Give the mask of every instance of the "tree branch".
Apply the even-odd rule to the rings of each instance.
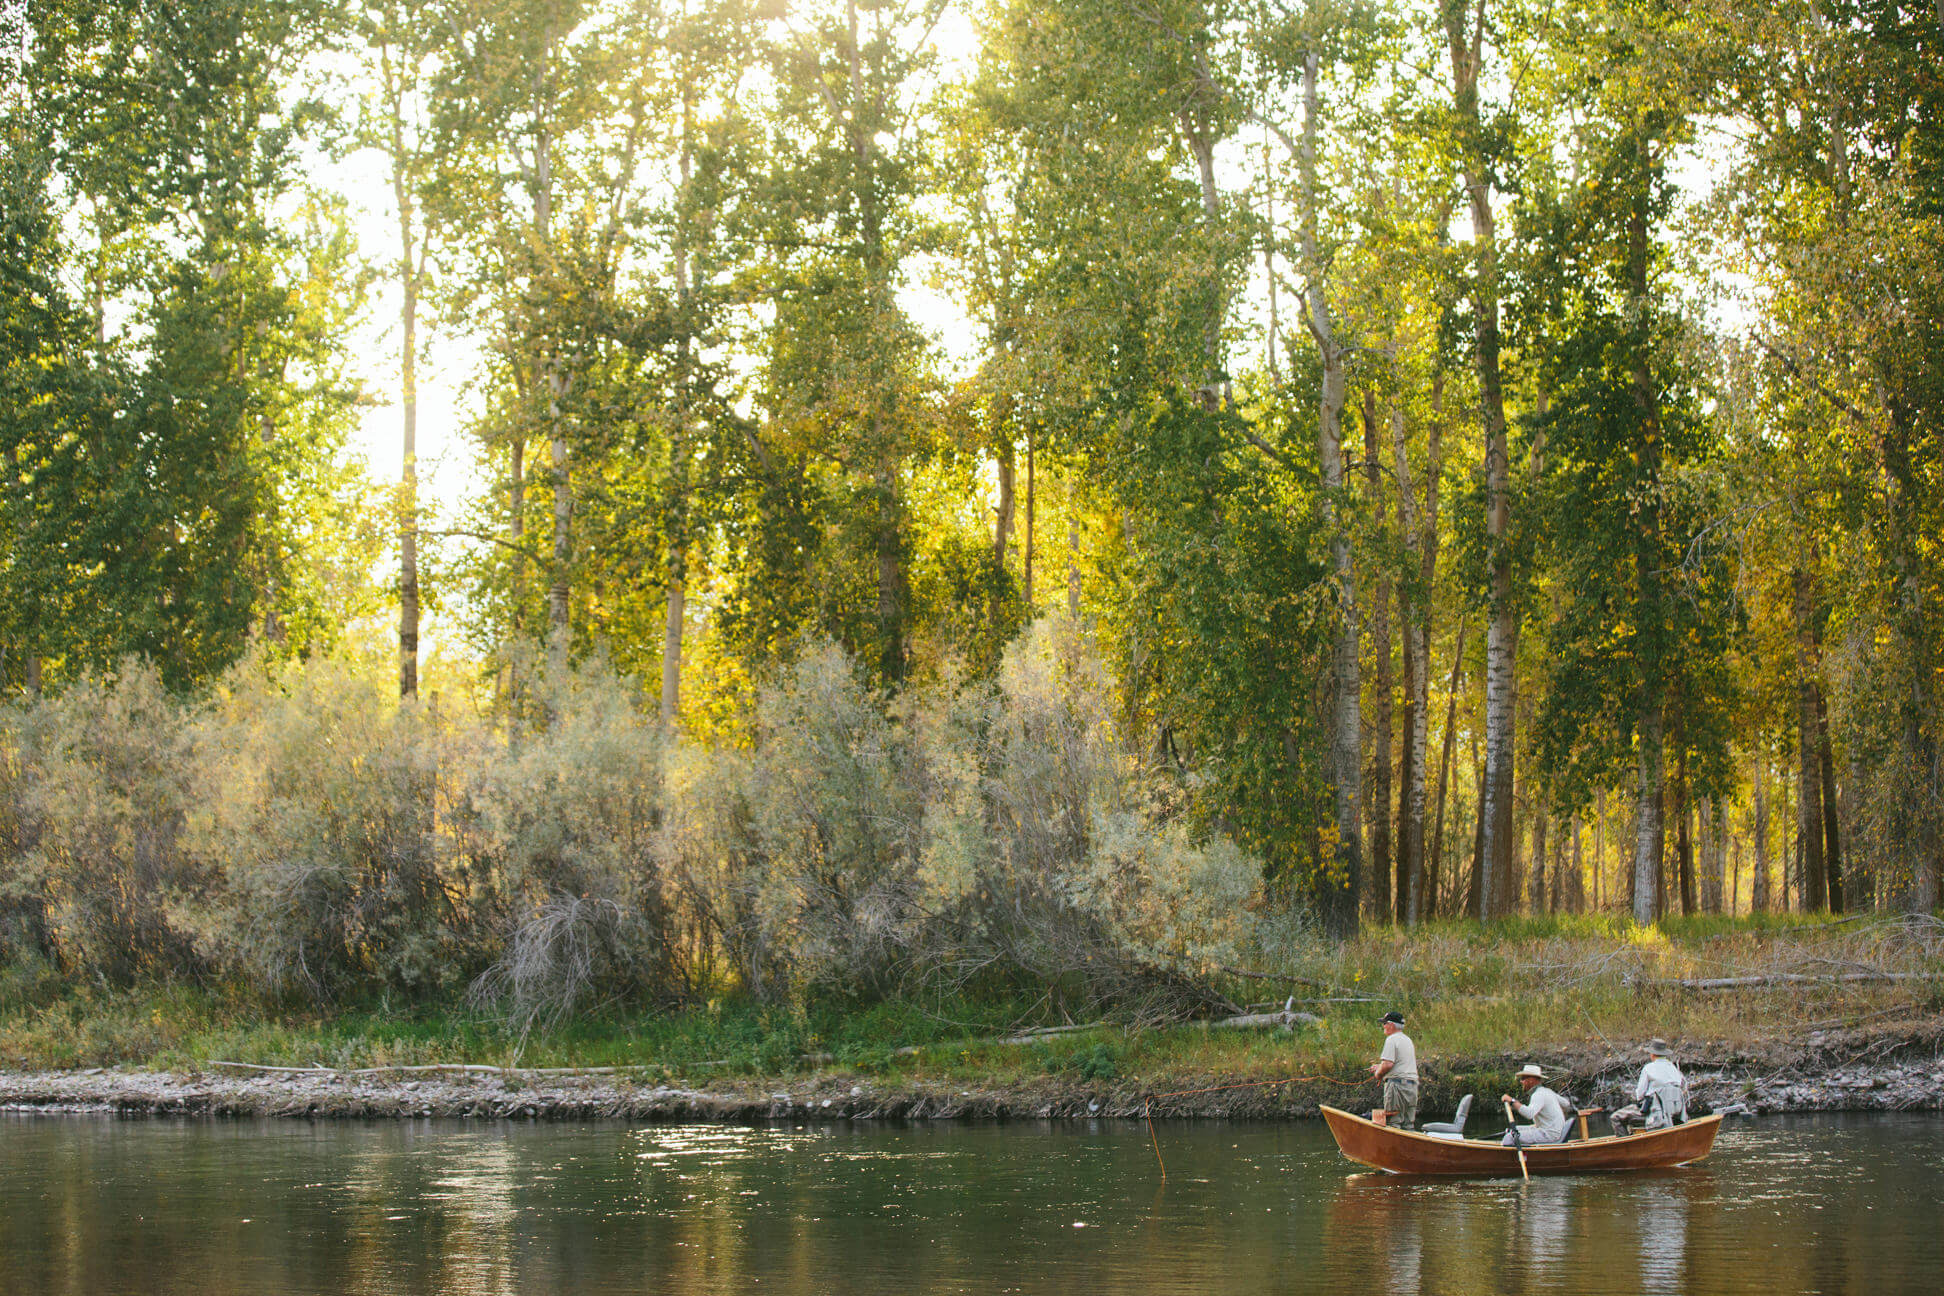
[[[489,533],[466,529],[426,530],[421,529],[414,532],[415,536],[428,536],[438,538],[468,538],[497,545],[514,551],[522,556],[537,560],[541,557],[538,551],[522,544]]]
[[[1840,394],[1831,389],[1820,379],[1808,373],[1797,360],[1783,351],[1762,334],[1756,334],[1755,339],[1760,346],[1787,369],[1792,374],[1810,385],[1821,395],[1838,409],[1848,415],[1865,431],[1875,431],[1875,426],[1866,414]]]

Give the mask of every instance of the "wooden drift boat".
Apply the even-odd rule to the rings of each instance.
[[[1520,1177],[1518,1150],[1492,1141],[1441,1138],[1380,1125],[1359,1116],[1325,1105],[1320,1109],[1343,1155],[1354,1162],[1398,1174]],[[1566,1174],[1663,1168],[1694,1162],[1709,1154],[1724,1116],[1717,1113],[1662,1130],[1525,1147],[1526,1164],[1530,1174]]]

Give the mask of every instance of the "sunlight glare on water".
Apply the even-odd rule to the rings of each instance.
[[[47,1293],[457,1293],[565,1292],[607,1294],[1006,1292],[1147,1296],[1194,1292],[1672,1293],[1933,1292],[1944,1256],[1944,1118],[1908,1116],[1770,1119],[1730,1127],[1707,1163],[1648,1175],[1446,1182],[1366,1173],[1342,1160],[1321,1125],[1162,1125],[1169,1176],[1164,1185],[1140,1124],[684,1126],[178,1122],[26,1117],[0,1119],[0,1291],[19,1296]]]

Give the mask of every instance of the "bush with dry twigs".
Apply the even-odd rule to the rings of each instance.
[[[1015,642],[991,680],[948,676],[891,700],[871,690],[836,645],[812,643],[761,692],[747,745],[700,746],[671,737],[630,682],[598,661],[533,673],[522,690],[522,723],[393,698],[382,662],[247,658],[207,698],[175,699],[140,665],[8,708],[0,727],[0,958],[39,957],[82,979],[211,978],[264,995],[328,999],[378,991],[433,995],[458,984],[525,1023],[559,1019],[605,999],[692,1000],[729,989],[765,999],[802,992],[880,998],[921,984],[962,990],[983,979],[1036,987],[1089,1011],[1113,1003],[1158,1018],[1226,1004],[1203,974],[1251,945],[1261,909],[1259,864],[1221,837],[1202,837],[1169,811],[1168,776],[1131,755],[1114,729],[1108,680],[1076,629],[1048,622]]]

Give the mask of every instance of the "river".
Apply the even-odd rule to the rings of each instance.
[[[1729,1123],[1708,1162],[1658,1174],[1509,1181],[1435,1181],[1362,1173],[1340,1158],[1322,1125],[1163,1124],[1157,1131],[1169,1174],[1164,1185],[1145,1129],[1136,1123],[710,1126],[247,1122],[28,1116],[0,1117],[0,1293],[44,1294],[449,1293],[1021,1293],[1599,1293],[1937,1292],[1944,1258],[1944,1117],[1911,1115],[1786,1117]]]

